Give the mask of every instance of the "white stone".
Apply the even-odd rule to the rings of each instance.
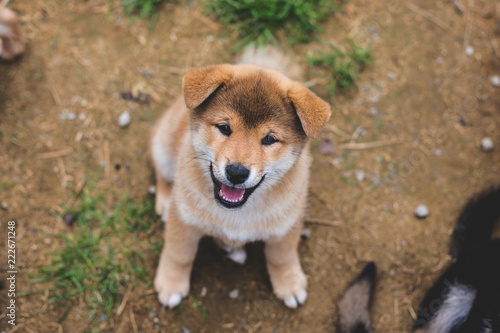
[[[232,290],[229,294],[229,296],[231,299],[235,299],[238,298],[239,293],[238,289],[236,289]]]
[[[130,124],[131,120],[130,114],[126,111],[125,111],[121,113],[118,120],[118,124],[121,128],[125,128],[126,127]]]
[[[416,217],[422,219],[426,218],[429,214],[429,211],[427,206],[422,204],[416,207],[415,212],[414,212]]]
[[[494,75],[490,77],[490,81],[492,85],[496,87],[500,87],[500,76],[496,75]]]
[[[487,137],[484,137],[481,141],[481,150],[483,150],[485,152],[489,152],[493,150],[494,146],[494,144],[491,138]]]

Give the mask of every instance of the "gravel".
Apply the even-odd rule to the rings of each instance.
[[[234,299],[238,298],[239,293],[238,289],[236,289],[232,290],[229,294],[229,298]]]
[[[480,147],[481,145],[481,150],[485,152],[489,152],[493,150],[494,146],[493,140],[492,139],[488,137],[484,137],[481,141]]]
[[[417,206],[414,213],[417,218],[422,219],[426,218],[429,214],[428,206],[421,204]]]
[[[68,212],[63,215],[63,220],[68,227],[72,226],[76,220],[76,215],[72,213]]]
[[[500,87],[500,76],[496,75],[494,75],[490,77],[490,81],[492,85],[496,87]]]
[[[121,113],[118,120],[118,124],[121,128],[125,128],[126,127],[130,124],[131,120],[130,114],[126,111],[125,111]]]

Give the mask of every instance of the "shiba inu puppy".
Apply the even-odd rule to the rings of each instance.
[[[375,279],[377,270],[374,262],[370,262],[365,267],[361,273],[357,277],[346,290],[339,304],[338,317],[339,333],[370,333],[374,331],[371,323],[369,310],[372,302]]]
[[[466,205],[459,216],[453,237],[452,254],[456,259],[438,279],[427,293],[420,306],[417,319],[414,326],[416,333],[487,333],[500,332],[500,239],[492,239],[492,232],[500,216],[500,187],[482,192],[477,198],[471,199]]]
[[[200,238],[205,235],[214,237],[229,253],[231,258],[241,263],[245,262],[246,254],[243,247],[245,243],[262,240],[266,243],[265,251],[267,266],[274,292],[289,307],[294,308],[305,302],[307,281],[300,264],[297,248],[300,236],[308,187],[310,157],[309,142],[317,137],[330,117],[330,106],[301,84],[276,71],[286,62],[279,53],[252,49],[244,57],[245,61],[256,64],[216,65],[191,70],[183,77],[183,95],[164,113],[154,130],[151,143],[151,150],[157,178],[156,209],[166,223],[164,244],[155,279],[155,287],[160,301],[164,306],[175,307],[189,292],[190,274]]]
[[[0,4],[0,59],[7,60],[11,60],[15,58],[24,52],[25,48],[25,43],[22,36],[21,31],[19,27],[17,22],[17,18],[15,14],[12,10],[5,8],[3,4]]]

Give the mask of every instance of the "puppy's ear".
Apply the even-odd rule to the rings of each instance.
[[[316,139],[322,129],[328,121],[331,115],[331,110],[330,105],[321,99],[308,89],[297,82],[293,82],[288,91],[288,96],[292,102],[300,119],[303,129],[307,136],[313,139]]]
[[[228,81],[233,77],[234,71],[233,66],[225,64],[226,65],[217,65],[194,69],[188,72],[184,77],[182,82],[186,106],[191,109],[198,107],[204,101],[222,84]]]

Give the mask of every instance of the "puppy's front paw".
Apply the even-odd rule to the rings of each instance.
[[[304,304],[307,298],[307,293],[306,289],[307,285],[307,279],[299,265],[298,267],[284,268],[270,268],[270,273],[273,290],[277,297],[284,301],[285,305],[290,308],[296,308],[300,304]]]
[[[168,272],[164,272],[159,268],[154,282],[155,290],[158,294],[158,298],[160,302],[163,306],[167,306],[172,308],[180,304],[183,297],[187,296],[189,289],[189,275],[185,278],[179,278],[175,279],[169,276]]]

